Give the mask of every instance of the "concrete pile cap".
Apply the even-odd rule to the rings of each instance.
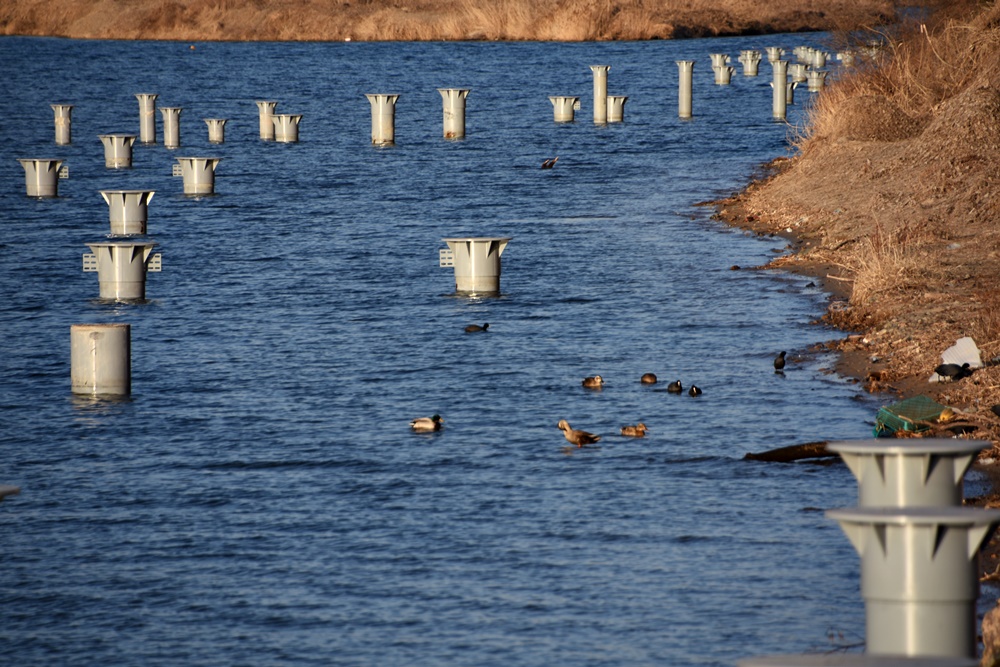
[[[979,664],[978,660],[966,658],[915,657],[856,654],[810,654],[808,655],[786,655],[761,657],[737,661],[737,667],[975,667]]]
[[[948,438],[919,438],[902,441],[882,438],[857,440],[828,442],[827,447],[829,451],[840,453],[859,454],[880,454],[921,456],[937,454],[942,455],[958,455],[978,452],[990,446],[989,441],[973,440],[964,440]]]

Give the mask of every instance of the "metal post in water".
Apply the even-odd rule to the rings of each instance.
[[[580,110],[580,98],[572,96],[551,96],[549,97],[554,109],[554,122],[574,122],[575,110]]]
[[[439,265],[445,267],[454,267],[456,293],[469,295],[494,294],[500,293],[501,256],[512,237],[464,237],[443,239],[449,248],[439,250]]]
[[[176,148],[180,146],[179,118],[182,111],[182,107],[161,107],[161,111],[163,118],[163,124],[164,146],[167,148]]]
[[[50,105],[54,112],[55,134],[55,143],[58,145],[67,145],[71,144],[71,117],[73,105],[67,104],[52,104]]]
[[[198,157],[177,157],[180,167],[180,174],[183,178],[183,190],[185,195],[209,195],[214,194],[214,175],[217,167],[222,158]]]
[[[694,60],[684,60],[682,61],[675,61],[679,68],[679,84],[678,107],[678,114],[680,118],[685,119],[692,117],[692,79]]]
[[[256,101],[259,111],[259,132],[261,140],[273,140],[274,136],[274,127],[272,117],[276,108],[277,101],[261,101]]]
[[[449,88],[437,89],[442,96],[443,106],[443,137],[447,139],[461,139],[465,137],[465,123],[466,99],[471,89]]]
[[[147,234],[148,205],[156,191],[148,190],[101,190],[100,194],[106,202],[109,208],[110,233],[114,236],[141,235]]]
[[[120,301],[132,301],[145,299],[146,272],[158,272],[161,268],[161,258],[159,253],[152,254],[155,243],[127,242],[119,241],[87,244],[93,252],[83,254],[83,272],[98,272],[101,299]]]
[[[76,394],[126,396],[130,394],[131,385],[130,348],[130,324],[113,323],[111,324],[79,324],[71,325],[71,391]]]
[[[286,143],[294,143],[298,141],[298,131],[300,122],[302,118],[302,114],[273,114],[272,121],[274,126],[273,135],[274,141]]]
[[[137,137],[135,135],[117,134],[98,135],[104,145],[105,157],[105,167],[115,169],[132,167],[132,149]]]
[[[742,50],[738,60],[743,66],[743,76],[754,77],[758,75],[759,64],[762,59],[761,53],[757,50]]]
[[[144,144],[156,144],[156,122],[155,115],[157,94],[134,94],[139,101],[140,115],[140,141]]]
[[[394,145],[394,112],[396,103],[400,94],[365,94],[371,105],[372,120],[371,143],[377,146],[383,146]]]
[[[607,79],[610,66],[606,65],[590,65],[593,74],[594,108],[594,122],[598,124],[603,124],[607,122]]]
[[[607,122],[623,122],[624,110],[625,103],[627,102],[628,98],[627,96],[613,96],[609,95],[607,98],[607,107],[608,111]]]
[[[788,61],[779,60],[772,63],[773,69],[773,74],[772,89],[773,93],[772,116],[775,119],[784,120],[786,117],[786,111],[787,101],[786,97],[787,91],[786,85],[787,69]]]
[[[60,159],[18,159],[25,172],[27,197],[58,197],[58,182],[60,170],[64,161]]]
[[[224,143],[225,139],[225,124],[227,123],[227,119],[204,119],[208,127],[208,138],[209,142],[219,144]]]

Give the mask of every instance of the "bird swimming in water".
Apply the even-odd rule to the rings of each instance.
[[[585,431],[570,428],[569,423],[565,420],[560,420],[557,427],[564,432],[565,439],[578,447],[598,442],[602,437]]]
[[[692,385],[689,389],[688,394],[693,397],[702,395],[703,391],[699,387]]]
[[[957,364],[951,363],[941,364],[935,368],[935,372],[943,378],[946,377],[953,381],[962,379],[971,375],[973,371],[970,367],[970,363],[966,362],[960,366]]]
[[[489,327],[489,323],[484,323],[482,326],[474,324],[469,325],[465,327],[465,332],[469,333],[478,332],[486,332]]]
[[[541,169],[550,169],[554,167],[559,158],[557,155],[556,157],[544,160],[541,165]]]
[[[786,361],[785,360],[786,355],[786,351],[782,351],[774,360],[773,364],[776,371],[780,371],[784,369]]]
[[[651,373],[645,373],[640,377],[640,382],[644,384],[653,384],[657,383],[657,378],[655,374]]]
[[[426,432],[439,431],[444,420],[437,413],[431,417],[422,417],[414,419],[410,422],[410,426],[414,431],[421,432]]]
[[[678,380],[671,383],[667,386],[667,391],[671,393],[681,393],[683,389],[681,382]]]
[[[648,429],[644,423],[641,422],[633,426],[629,425],[621,427],[620,431],[623,436],[635,437],[639,438],[644,437]]]
[[[601,388],[604,383],[602,376],[598,375],[594,375],[596,376],[586,377],[582,382],[582,386],[588,388]]]

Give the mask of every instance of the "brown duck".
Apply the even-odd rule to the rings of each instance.
[[[565,439],[578,447],[598,442],[602,437],[585,431],[570,428],[569,423],[565,420],[560,420],[557,427],[564,432]]]
[[[588,388],[601,388],[604,383],[602,376],[598,375],[594,375],[596,376],[586,377],[582,382],[582,386]]]
[[[640,438],[644,437],[648,429],[645,424],[641,422],[633,426],[629,425],[621,427],[620,432],[624,436]]]

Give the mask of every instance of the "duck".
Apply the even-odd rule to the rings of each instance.
[[[671,383],[667,387],[667,391],[670,393],[681,393],[683,389],[680,379]]]
[[[631,437],[641,438],[644,437],[648,429],[644,423],[641,422],[633,426],[629,425],[621,427],[620,431],[621,435]]]
[[[657,376],[653,373],[645,373],[640,377],[640,382],[644,384],[653,384],[657,383]]]
[[[596,443],[601,439],[601,435],[596,435],[582,430],[572,429],[566,420],[560,420],[557,427],[564,432],[565,439],[578,447],[582,447],[585,445]]]
[[[959,380],[969,376],[973,373],[969,362],[965,362],[960,367],[958,364],[950,363],[941,364],[935,368],[935,373],[944,378],[946,377],[953,381]]]
[[[784,369],[786,361],[785,359],[786,355],[786,351],[781,351],[778,355],[774,360],[773,364],[776,371],[780,371]]]
[[[474,324],[471,324],[465,327],[465,332],[469,333],[480,332],[486,332],[489,327],[489,323],[484,323],[482,326]]]
[[[604,385],[604,381],[601,375],[594,375],[596,376],[586,377],[582,382],[582,386],[588,388],[600,388]]]
[[[700,396],[704,393],[698,386],[692,385],[688,391],[689,396],[695,397]]]
[[[556,157],[544,160],[541,165],[541,169],[550,169],[554,167],[559,158],[557,155]]]
[[[431,417],[420,417],[410,421],[410,426],[414,431],[421,432],[426,432],[439,431],[444,421],[438,414],[435,414]]]

